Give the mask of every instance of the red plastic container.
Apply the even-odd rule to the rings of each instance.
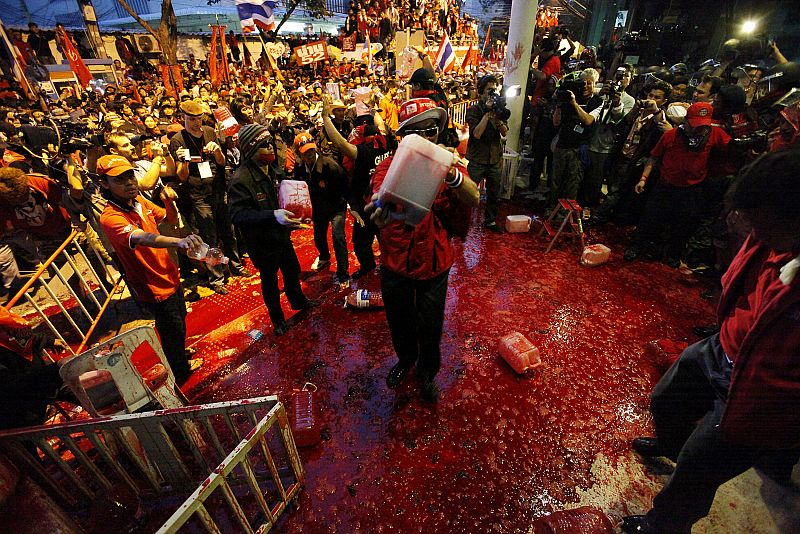
[[[309,447],[318,444],[321,440],[321,429],[320,420],[316,410],[315,395],[317,388],[314,384],[306,383],[301,390],[295,391],[291,399],[289,409],[289,416],[296,445],[299,447]]]
[[[589,506],[586,506],[574,509],[555,512],[536,519],[531,530],[532,534],[611,534],[615,531],[608,517],[599,509]]]
[[[222,106],[215,109],[213,112],[214,117],[219,124],[222,131],[226,137],[231,137],[238,133],[240,126],[237,120],[232,115],[227,107]]]
[[[534,369],[542,365],[538,348],[531,343],[525,336],[518,332],[512,332],[501,339],[499,345],[499,351],[504,360],[519,374],[525,373],[528,369]]]
[[[310,221],[312,217],[312,208],[308,186],[307,182],[294,180],[284,180],[280,183],[278,195],[279,205],[281,209],[285,209],[293,213],[295,217],[305,221]]]
[[[599,266],[609,261],[611,252],[609,248],[601,244],[594,244],[586,247],[583,251],[580,262],[583,266]]]

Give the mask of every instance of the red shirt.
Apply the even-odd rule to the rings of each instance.
[[[65,240],[71,232],[71,224],[69,215],[61,203],[64,192],[60,186],[45,176],[36,174],[27,174],[31,193],[28,199],[23,205],[12,208],[0,208],[0,219],[3,228],[9,225],[16,229],[26,231],[36,238]]]
[[[546,77],[542,80],[538,80],[535,87],[532,98],[532,105],[537,105],[539,101],[544,94],[549,78],[554,75],[557,77],[561,70],[561,62],[559,56],[553,55],[545,61],[543,66],[540,65],[540,70]]]
[[[795,256],[790,253],[777,253],[773,251],[761,254],[765,257],[759,268],[750,270],[744,278],[742,290],[734,305],[722,322],[720,332],[720,341],[728,357],[735,362],[745,337],[753,328],[756,318],[763,312],[763,308],[777,293],[783,289],[784,285],[779,279],[780,269]]]
[[[450,237],[440,217],[454,200],[452,191],[442,183],[441,189],[434,201],[430,211],[416,227],[408,227],[403,220],[392,220],[380,231],[381,262],[383,266],[393,272],[412,279],[421,280],[431,279],[450,268],[455,260],[455,252],[450,241]],[[375,169],[372,180],[372,193],[378,193],[393,159],[393,156],[382,161]],[[470,179],[465,168],[458,166],[465,180]]]
[[[661,158],[660,173],[660,181],[676,187],[688,187],[703,182],[708,174],[711,152],[725,149],[731,137],[720,128],[712,126],[708,141],[701,151],[692,151],[688,149],[688,144],[684,135],[678,128],[674,128],[664,133],[650,155],[655,158]]]
[[[101,225],[118,256],[126,275],[126,280],[136,299],[145,302],[161,302],[175,293],[179,285],[180,280],[178,267],[173,263],[166,249],[143,246],[133,247],[130,243],[131,234],[137,230],[159,235],[157,224],[166,218],[166,210],[137,195],[135,209],[126,210],[109,201],[100,218]]]

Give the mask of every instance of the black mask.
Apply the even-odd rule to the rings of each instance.
[[[710,133],[710,129],[704,128],[701,130],[697,130],[690,136],[686,131],[684,125],[680,125],[680,129],[687,138],[688,148],[690,151],[697,152],[702,151],[707,144]]]

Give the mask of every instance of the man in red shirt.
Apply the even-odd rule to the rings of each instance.
[[[627,262],[635,259],[644,248],[661,248],[666,245],[665,263],[674,268],[678,267],[687,241],[697,223],[697,216],[703,196],[700,184],[706,179],[712,152],[725,152],[731,138],[722,129],[712,125],[713,106],[707,103],[696,103],[689,107],[684,124],[664,133],[653,150],[635,190],[639,195],[643,192],[647,181],[655,166],[659,166],[659,180],[649,197],[642,216],[624,257]],[[668,226],[669,236],[666,243],[659,242]]]
[[[650,406],[657,438],[634,438],[633,450],[645,457],[665,456],[677,461],[673,475],[653,501],[653,508],[645,515],[627,516],[622,525],[623,532],[689,534],[694,523],[709,513],[717,488],[755,465],[768,469],[770,475],[782,482],[791,480],[791,471],[800,453],[800,367],[797,356],[800,351],[800,243],[800,191],[795,173],[800,164],[800,151],[788,150],[763,156],[741,172],[733,190],[731,206],[753,229],[722,280],[723,290],[718,310],[720,332],[686,349],[653,389]]]
[[[457,209],[461,206],[476,206],[479,202],[478,186],[470,179],[463,164],[456,158],[432,205],[430,212],[415,226],[407,225],[401,214],[390,205],[377,207],[371,202],[365,210],[380,229],[382,294],[392,340],[399,362],[388,372],[387,385],[392,388],[400,384],[412,366],[416,364],[423,396],[426,400],[435,401],[439,394],[434,378],[440,366],[440,342],[443,326],[449,271],[455,259],[455,253],[450,242],[451,233],[470,215]],[[447,125],[448,116],[446,111],[429,98],[415,98],[403,103],[399,113],[400,123],[397,133],[400,137],[416,133],[434,144]],[[390,155],[375,168],[372,180],[373,202],[378,200],[378,193],[393,159]]]
[[[174,202],[178,195],[168,185],[163,188],[160,196],[166,207],[160,207],[140,196],[133,167],[126,158],[116,155],[108,155],[100,158],[97,163],[97,169],[103,193],[108,203],[100,218],[100,223],[117,255],[128,285],[135,300],[155,317],[155,327],[159,334],[164,352],[175,376],[176,381],[179,385],[187,380],[191,372],[200,366],[202,360],[187,361],[185,350],[186,328],[185,324],[186,310],[178,268],[171,260],[166,248],[177,248],[186,251],[201,246],[203,242],[198,236],[192,235],[182,238],[159,235],[158,224],[164,220],[171,224],[179,222]]]

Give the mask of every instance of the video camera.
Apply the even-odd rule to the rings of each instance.
[[[585,87],[585,81],[577,78],[572,78],[568,79],[563,79],[557,88],[554,94],[554,98],[559,105],[563,105],[570,102],[570,97],[569,93],[570,91],[578,98],[583,94]]]
[[[494,111],[497,117],[501,120],[505,121],[509,119],[511,115],[511,111],[507,107],[507,102],[505,96],[501,94],[495,92],[490,94],[490,106]]]

